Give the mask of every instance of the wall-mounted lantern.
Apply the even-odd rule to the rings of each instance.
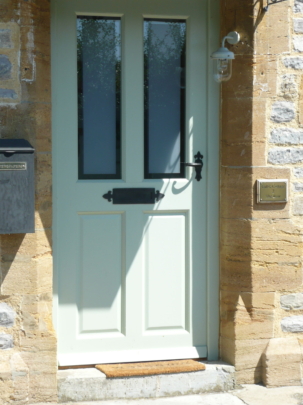
[[[231,77],[232,73],[232,61],[235,57],[234,53],[228,50],[225,46],[225,41],[227,40],[229,44],[237,44],[240,40],[240,35],[235,31],[230,33],[222,39],[222,46],[216,51],[212,53],[211,57],[213,60],[213,74],[216,81],[220,83],[224,81],[228,81]]]

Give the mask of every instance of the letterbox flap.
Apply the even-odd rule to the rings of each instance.
[[[0,139],[0,153],[10,153],[8,152],[17,153],[32,153],[34,152],[34,148],[32,146],[27,140],[23,139]]]

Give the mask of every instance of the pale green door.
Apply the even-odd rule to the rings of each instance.
[[[216,191],[210,201],[209,183],[216,190],[218,186],[217,176],[209,170],[209,157],[216,149],[209,138],[210,122],[219,119],[210,113],[207,105],[213,96],[209,94],[208,2],[199,0],[114,0],[59,0],[53,2],[53,58],[54,204],[54,249],[58,302],[57,315],[59,365],[75,365],[111,362],[207,357],[209,340],[209,275],[211,262],[209,244],[217,245],[217,233],[213,231],[213,240],[209,240],[209,218],[217,211],[209,206],[217,206]],[[203,179],[197,182],[195,170],[183,162],[193,162],[198,151],[204,156]],[[217,227],[216,216],[211,226]],[[161,200],[157,191],[165,196]]]

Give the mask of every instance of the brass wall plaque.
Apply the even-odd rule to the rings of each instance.
[[[27,163],[25,162],[1,162],[0,165],[0,171],[21,170],[27,170]]]
[[[271,180],[257,180],[257,203],[286,203],[288,200],[288,179],[273,179]]]

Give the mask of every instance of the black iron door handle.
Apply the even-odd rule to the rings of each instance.
[[[181,162],[183,164],[188,167],[192,167],[195,168],[196,174],[196,180],[199,181],[202,179],[202,175],[201,175],[203,167],[203,160],[202,162],[203,156],[199,151],[194,157],[195,159],[195,163],[191,163]]]

